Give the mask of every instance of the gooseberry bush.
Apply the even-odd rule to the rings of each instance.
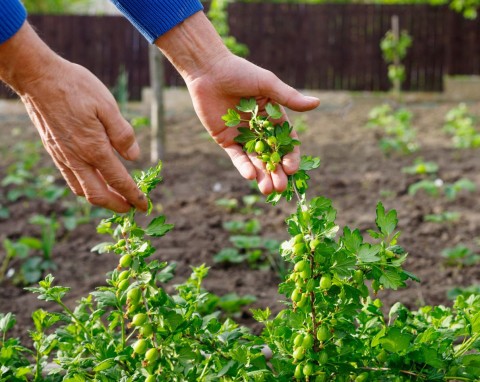
[[[340,231],[331,200],[320,196],[307,198],[309,171],[320,166],[317,158],[303,157],[298,172],[290,176],[286,191],[268,196],[268,201],[274,205],[283,199],[296,201],[296,210],[285,220],[291,238],[281,245],[280,253],[291,269],[278,290],[285,296],[284,309],[274,315],[269,308],[252,310],[254,318],[265,325],[259,336],[206,308],[208,293],[201,287],[209,269],[204,265],[194,268],[190,278],[169,294],[165,285],[173,277],[173,267],[158,259],[150,260],[155,251],[150,238],[163,236],[173,228],[163,216],[154,217],[145,227],[138,223],[135,210],[103,220],[97,231],[113,236],[114,240],[96,246],[98,252],[112,252],[119,256],[119,266],[108,275],[106,286],[100,287],[81,300],[76,308],[71,309],[63,302],[69,288],[57,286],[50,275],[30,290],[44,300],[54,302],[62,309],[58,312],[37,311],[33,313],[34,328],[30,333],[33,343],[32,349],[22,346],[18,340],[7,335],[14,323],[14,315],[0,315],[0,381],[199,381],[286,381],[477,381],[480,374],[480,295],[458,296],[452,307],[426,306],[413,312],[397,302],[386,314],[376,293],[383,289],[398,289],[416,277],[401,267],[408,256],[398,243],[397,214],[378,203],[374,228],[366,233],[367,238],[357,229],[345,227]],[[292,129],[288,122],[276,123],[280,116],[278,106],[268,105],[264,116],[253,100],[245,100],[234,110],[229,110],[224,119],[229,126],[240,127],[238,139],[247,151],[254,152],[272,169],[298,142],[289,137]],[[160,181],[160,165],[136,176],[136,182],[147,196]],[[262,150],[256,148],[258,141],[263,143]],[[148,214],[153,211],[149,202]]]

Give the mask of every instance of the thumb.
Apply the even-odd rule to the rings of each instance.
[[[260,77],[259,86],[262,95],[270,98],[276,102],[292,110],[300,112],[311,110],[319,106],[320,100],[315,97],[305,96],[295,89],[281,81],[276,75],[271,72],[267,71],[267,74]]]
[[[128,160],[133,160],[137,159],[140,153],[140,149],[135,137],[133,128],[122,116],[116,104],[112,105],[109,105],[98,110],[98,117],[105,129],[108,137],[112,145],[119,154],[124,158]]]

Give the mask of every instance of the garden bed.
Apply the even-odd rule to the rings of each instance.
[[[411,165],[417,156],[439,165],[438,175],[446,184],[467,177],[480,188],[480,156],[478,150],[458,150],[452,148],[451,140],[442,130],[444,115],[457,104],[410,98],[407,106],[414,114],[413,124],[418,130],[419,153],[407,156],[394,154],[387,158],[379,149],[375,132],[364,127],[369,110],[383,101],[383,96],[350,95],[343,93],[321,93],[322,104],[317,110],[304,114],[306,130],[300,133],[303,153],[322,157],[322,165],[312,175],[310,195],[324,195],[332,199],[338,214],[337,223],[365,230],[372,228],[375,217],[375,206],[380,199],[387,209],[397,208],[402,235],[399,242],[411,254],[404,268],[418,276],[422,282],[400,291],[381,292],[387,305],[400,301],[413,308],[423,305],[450,304],[446,294],[452,287],[480,284],[480,265],[459,267],[445,265],[442,249],[462,244],[478,252],[480,236],[480,191],[460,193],[454,201],[419,193],[414,196],[408,194],[408,186],[420,178],[402,173],[402,168]],[[167,152],[164,160],[163,183],[154,193],[156,208],[167,216],[167,222],[175,224],[175,229],[156,243],[156,257],[178,263],[175,282],[185,279],[190,273],[190,267],[204,263],[212,267],[204,285],[207,290],[221,296],[231,292],[241,295],[255,295],[258,301],[243,309],[237,320],[258,332],[261,328],[252,318],[248,308],[270,306],[274,312],[281,309],[277,287],[279,279],[275,272],[253,269],[246,263],[236,265],[214,264],[211,258],[222,249],[231,246],[228,232],[221,226],[228,221],[256,218],[261,222],[261,236],[279,240],[288,238],[283,221],[295,205],[282,204],[276,209],[260,201],[254,206],[262,211],[256,216],[242,213],[239,208],[231,211],[217,204],[219,199],[237,199],[241,202],[243,196],[256,194],[251,185],[240,177],[224,152],[206,136],[192,109],[186,91],[171,90],[167,92]],[[70,232],[64,228],[59,229],[52,257],[58,268],[53,273],[59,284],[73,288],[66,301],[73,306],[75,301],[104,282],[105,274],[116,266],[118,259],[115,255],[92,253],[89,249],[108,238],[97,235],[93,221]],[[34,213],[61,216],[63,209],[60,203],[50,204],[42,200],[22,198],[8,206],[10,217],[0,221],[0,239],[15,240],[25,235],[39,236],[38,228],[27,221]],[[4,177],[7,165],[13,161],[11,146],[20,140],[34,140],[36,136],[26,115],[18,104],[1,104],[0,126],[5,133],[0,144],[3,159],[0,177]],[[14,334],[28,339],[27,329],[32,326],[30,315],[37,308],[49,305],[7,280],[0,286],[0,312],[14,312],[18,322]],[[460,221],[439,224],[425,221],[425,215],[455,210],[460,213]],[[143,159],[134,165],[141,168],[148,167],[148,129],[141,129],[136,132],[143,148]],[[131,115],[145,113],[144,105],[131,105]],[[300,114],[290,113],[292,122],[299,121]],[[478,112],[480,104],[470,104],[470,110]],[[53,166],[48,158],[41,162],[46,166]]]

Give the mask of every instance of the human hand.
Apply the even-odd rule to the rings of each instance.
[[[248,98],[255,97],[259,106],[259,114],[266,115],[265,106],[272,102],[296,111],[306,111],[318,107],[319,99],[304,96],[293,88],[285,84],[272,73],[232,54],[227,54],[215,62],[208,71],[190,81],[186,81],[196,112],[202,123],[213,138],[227,153],[242,176],[251,180],[256,179],[261,193],[268,194],[274,191],[282,192],[287,188],[287,176],[296,172],[300,162],[300,150],[297,145],[292,153],[285,155],[280,165],[272,172],[267,171],[263,162],[258,159],[255,153],[247,154],[243,149],[234,139],[238,134],[237,128],[226,127],[221,117],[229,109],[234,109],[241,98]],[[283,117],[278,122],[287,120],[286,114],[282,106]],[[297,138],[295,130],[291,137]]]
[[[183,77],[191,95],[194,107],[201,121],[213,138],[227,153],[242,176],[251,180],[256,179],[261,192],[265,194],[286,189],[288,181],[287,175],[294,173],[299,168],[300,156],[298,145],[292,153],[286,155],[274,172],[267,172],[264,163],[257,159],[255,154],[248,154],[233,140],[238,133],[236,129],[226,127],[221,117],[230,109],[235,108],[241,98],[250,98],[255,97],[260,107],[260,113],[265,113],[265,107],[269,101],[296,111],[307,111],[319,106],[319,99],[304,96],[278,79],[274,74],[232,54],[226,48],[210,22],[202,12],[198,12],[156,40],[155,43]],[[283,117],[277,122],[286,121],[287,117],[282,107]],[[292,137],[297,138],[294,131]]]
[[[142,210],[147,210],[147,198],[140,191],[115,153],[115,151],[128,160],[136,159],[139,154],[139,148],[134,136],[133,129],[121,115],[115,100],[106,87],[90,72],[86,69],[62,59],[49,49],[26,22],[14,36],[0,45],[0,79],[12,87],[22,99],[30,117],[38,131],[45,147],[75,194],[85,197],[91,203],[118,212],[127,212],[132,205]]]
[[[45,147],[75,195],[84,196],[92,204],[118,212],[126,212],[133,206],[143,210],[147,208],[146,197],[140,192],[135,183],[115,153],[115,151],[128,160],[135,160],[139,154],[139,147],[135,139],[133,130],[129,123],[122,117],[115,100],[109,91],[91,72],[80,66],[58,58],[52,68],[53,72],[46,71],[39,79],[30,82],[21,96],[30,117],[38,131]]]

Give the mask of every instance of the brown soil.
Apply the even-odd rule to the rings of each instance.
[[[414,114],[421,150],[417,155],[385,157],[378,147],[374,131],[364,129],[368,110],[383,101],[382,96],[321,93],[322,105],[316,110],[304,115],[308,128],[301,135],[303,153],[321,156],[323,165],[312,175],[310,195],[324,195],[332,199],[338,211],[338,224],[365,229],[373,228],[376,203],[381,199],[388,209],[398,209],[399,228],[402,232],[400,243],[411,254],[405,268],[422,278],[420,284],[412,283],[408,289],[380,293],[388,306],[398,300],[413,308],[423,304],[450,304],[445,294],[450,288],[480,283],[480,265],[458,268],[444,266],[441,250],[462,243],[477,251],[480,234],[480,191],[462,194],[454,201],[418,194],[414,197],[407,195],[408,186],[419,178],[401,173],[402,166],[410,165],[415,157],[421,156],[426,160],[437,162],[440,168],[439,176],[447,183],[463,177],[470,178],[480,189],[480,156],[478,150],[455,151],[441,129],[445,113],[457,104],[413,97],[406,104]],[[229,212],[215,203],[220,198],[239,198],[253,192],[249,184],[240,177],[223,151],[207,138],[193,111],[187,94],[181,90],[170,90],[167,94],[167,152],[164,160],[163,183],[154,193],[154,201],[170,223],[175,223],[175,230],[157,242],[157,258],[178,262],[176,283],[189,275],[191,266],[205,263],[212,266],[204,287],[219,295],[234,291],[240,295],[252,294],[258,297],[254,307],[270,307],[275,311],[282,309],[277,292],[278,277],[272,272],[250,269],[246,264],[231,266],[213,264],[212,257],[221,249],[229,245],[228,234],[222,227],[222,222],[253,217]],[[59,284],[73,288],[67,300],[70,305],[104,282],[106,273],[117,265],[118,258],[112,254],[100,255],[89,251],[94,245],[107,239],[96,233],[94,221],[70,233],[64,229],[60,230],[53,257],[59,268],[53,273]],[[18,322],[14,334],[26,338],[31,323],[30,314],[37,308],[56,309],[6,280],[0,287],[0,312],[14,312]],[[61,214],[61,204],[51,205],[39,200],[21,200],[9,206],[12,218],[0,221],[0,240],[39,233],[27,220],[34,213]],[[9,148],[18,139],[37,139],[21,105],[10,102],[0,104],[0,126],[4,133],[0,144],[3,155],[0,176],[4,175],[9,160]],[[295,205],[281,204],[275,207],[260,203],[262,214],[258,216],[264,236],[281,240],[287,237],[284,221]],[[462,217],[458,223],[440,224],[424,222],[424,215],[446,210],[460,211]],[[143,157],[136,167],[147,167],[149,133],[144,129],[137,134],[143,147]],[[252,319],[246,307],[238,321],[259,331],[260,327]],[[145,106],[132,104],[132,114],[145,113]],[[470,108],[478,113],[480,104],[471,104]],[[291,112],[291,120],[295,122],[301,116]],[[47,157],[46,166],[53,166]],[[0,260],[5,256],[2,248]]]

